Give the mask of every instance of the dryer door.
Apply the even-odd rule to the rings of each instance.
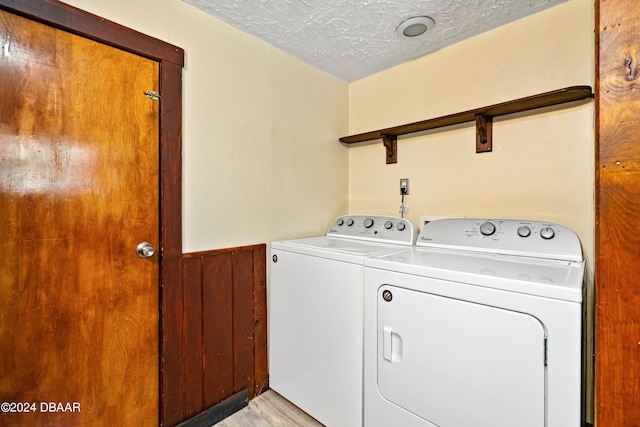
[[[377,380],[379,391],[384,398],[412,413],[440,427],[480,426],[491,427],[543,427],[545,418],[545,330],[543,325],[531,315],[446,297],[385,285],[378,290],[377,316],[378,354]]]

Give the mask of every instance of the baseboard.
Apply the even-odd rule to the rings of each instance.
[[[220,421],[240,410],[248,405],[248,389],[243,389],[243,390],[235,394],[189,419],[177,425],[176,427],[210,427]]]

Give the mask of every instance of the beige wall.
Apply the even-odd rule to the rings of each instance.
[[[66,3],[185,49],[185,66],[183,74],[183,232],[184,251],[189,252],[258,243],[293,237],[322,234],[331,220],[347,211],[347,190],[348,152],[335,141],[348,132],[348,85],[234,28],[180,0],[67,0]]]
[[[575,106],[547,109],[541,113],[497,118],[493,130],[493,153],[475,154],[475,129],[472,123],[429,132],[425,135],[401,137],[398,143],[398,164],[385,165],[384,148],[380,142],[349,148],[349,212],[398,214],[400,178],[408,177],[411,181],[411,193],[404,201],[410,205],[408,218],[417,224],[421,215],[516,218],[552,221],[571,227],[578,233],[589,259],[593,260],[594,208],[594,113],[593,102]],[[594,85],[593,1],[589,0],[572,0],[566,3],[351,84],[349,88],[350,134],[358,133],[445,115],[575,85]]]

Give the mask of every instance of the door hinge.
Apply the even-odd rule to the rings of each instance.
[[[150,90],[148,90],[143,93],[148,97],[148,98],[153,100],[156,101],[160,100],[161,96],[158,92]]]
[[[546,336],[544,338],[544,366],[546,367],[548,364],[548,340]]]

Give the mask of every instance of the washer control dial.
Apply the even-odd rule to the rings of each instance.
[[[339,218],[336,222],[336,225],[341,226],[344,224],[344,220],[343,218]]]
[[[405,230],[406,226],[407,225],[403,222],[399,222],[401,223],[398,223],[396,228],[400,231],[401,231]]]
[[[494,224],[488,221],[481,224],[479,229],[481,234],[485,236],[489,236],[494,234],[496,230],[496,228]]]
[[[352,226],[354,224],[354,220],[352,218],[348,218],[350,219],[347,219],[347,226]]]
[[[384,228],[388,230],[392,228],[393,227],[393,223],[390,221],[386,221],[384,224]]]
[[[527,226],[522,226],[517,229],[517,234],[521,237],[526,237],[530,236],[531,232],[531,229]]]
[[[374,220],[371,218],[366,218],[363,223],[364,227],[367,228],[371,228],[374,224]]]
[[[555,235],[555,231],[550,227],[545,227],[540,230],[540,236],[544,239],[548,239],[546,240],[552,239]]]

